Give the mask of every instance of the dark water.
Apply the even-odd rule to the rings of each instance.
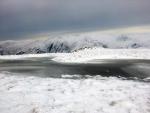
[[[126,60],[96,60],[88,61],[88,63],[64,63],[59,63],[55,62],[50,59],[44,58],[39,58],[41,59],[37,59],[19,60],[0,60],[0,72],[5,71],[17,73],[20,75],[22,74],[28,76],[50,77],[54,77],[58,78],[62,76],[60,75],[66,74],[73,75],[77,74],[81,75],[81,79],[85,77],[85,75],[89,75],[96,76],[94,75],[111,76],[124,77],[128,79],[137,79],[142,80],[148,77],[150,77],[150,60],[132,60],[134,59]]]

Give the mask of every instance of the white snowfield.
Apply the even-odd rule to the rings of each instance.
[[[70,53],[63,55],[63,54],[59,56],[59,55],[52,60],[54,60],[58,62],[71,63],[85,63],[91,60],[106,59],[150,59],[150,49],[114,49],[116,50],[112,49],[107,49],[97,48],[94,48],[90,49],[86,49],[76,52]]]
[[[62,75],[62,78],[41,78],[30,76],[22,75],[14,73],[4,72],[0,72],[0,113],[150,113],[150,84],[146,83],[129,80],[122,80],[118,78],[114,77],[102,77],[98,75],[94,77],[90,77],[90,75],[88,79],[65,79],[70,77],[70,75]],[[73,75],[78,77],[80,75]]]
[[[0,60],[23,60],[28,59],[26,60],[30,59],[35,58],[33,59],[40,58],[50,58],[50,59],[55,57],[59,55],[61,53],[54,54],[56,53],[45,53],[43,54],[31,54],[17,55],[9,55],[1,56],[0,54]]]
[[[38,58],[48,58],[57,62],[66,63],[85,63],[91,60],[106,59],[150,59],[150,49],[114,49],[104,49],[100,48],[96,47],[98,48],[91,48],[81,50],[76,52],[68,53],[48,53],[40,54],[18,55],[10,55],[0,56],[0,60],[18,60],[33,59],[31,60]]]
[[[124,78],[110,77],[103,77],[100,75],[95,76],[87,75],[86,74],[87,78],[81,79],[81,75],[61,75],[61,78],[39,77],[38,78],[36,74],[32,73],[32,75],[28,73],[19,73],[4,71],[1,68],[0,72],[0,113],[150,113],[150,85],[149,78],[145,78],[149,81],[128,80]],[[45,58],[47,60],[52,60],[61,63],[87,63],[93,60],[116,59],[150,59],[150,30],[149,28],[143,32],[141,28],[134,32],[128,33],[121,33],[117,31],[115,33],[107,32],[102,33],[98,31],[93,32],[62,35],[41,40],[36,40],[20,41],[8,41],[0,42],[0,63],[1,67],[2,67],[4,60],[37,60]],[[54,53],[56,52],[71,52],[69,53]],[[13,54],[25,54],[23,55],[11,55]],[[34,54],[36,53],[43,53],[41,54]],[[77,79],[72,79],[75,77]],[[7,55],[5,56],[1,56],[2,55]]]

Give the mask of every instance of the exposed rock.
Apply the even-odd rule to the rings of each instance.
[[[130,46],[133,48],[138,48],[142,46],[136,43],[135,43]]]

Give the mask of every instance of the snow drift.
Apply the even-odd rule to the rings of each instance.
[[[150,104],[149,101],[150,85],[145,82],[140,82],[129,80],[122,80],[118,78],[114,77],[103,77],[99,75],[92,77],[92,76],[87,79],[64,79],[70,75],[63,75],[64,78],[60,79],[52,78],[41,78],[33,76],[23,75],[23,76],[19,74],[7,72],[1,72],[0,75],[0,104],[1,104],[0,109],[1,113],[130,113],[149,113],[149,108]]]

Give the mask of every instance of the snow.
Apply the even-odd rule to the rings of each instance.
[[[32,59],[35,58],[51,58],[49,59],[56,57],[56,55],[59,55],[59,53],[55,54],[56,53],[46,53],[42,54],[31,54],[17,55],[10,55],[0,56],[0,60],[23,60],[28,59],[28,60],[32,58]]]
[[[98,48],[89,48],[85,49],[70,53],[50,53],[38,54],[34,54],[16,55],[10,55],[0,56],[0,60],[31,60],[35,60],[39,58],[47,58],[54,61],[62,63],[86,63],[92,60],[96,60],[113,59],[150,59],[150,49],[114,49],[104,49],[100,48],[96,47]]]
[[[87,79],[71,79],[72,75],[68,75],[62,75],[62,78],[41,78],[34,76],[30,76],[22,75],[14,73],[6,72],[0,72],[0,112],[3,113],[150,113],[150,84],[146,82],[142,82],[129,80],[124,80],[120,78],[112,77],[103,77],[99,75],[92,77],[89,74]],[[78,78],[81,75],[73,75]]]
[[[66,54],[63,56],[59,55],[53,58],[54,61],[66,63],[86,63],[93,60],[97,60],[110,59],[150,59],[150,50],[148,49],[114,49],[116,50],[112,49],[105,49],[97,48],[93,48],[91,49],[86,49],[71,53]]]
[[[89,63],[93,62],[97,60],[112,59],[145,59],[150,60],[150,36],[150,32],[140,32],[122,33],[106,32],[92,31],[94,32],[82,33],[66,34],[45,39],[17,41],[8,41],[0,42],[0,55],[7,55],[5,56],[0,56],[0,63],[1,67],[0,74],[0,113],[150,113],[150,77],[146,78],[142,81],[136,80],[128,80],[124,78],[110,77],[104,77],[100,75],[92,76],[87,74],[85,78],[80,77],[83,75],[61,75],[61,78],[55,78],[38,76],[34,73],[18,73],[3,71],[3,61],[14,60],[35,60],[40,61],[40,58],[46,60],[46,61],[51,60],[55,61],[59,63]],[[16,54],[26,54],[24,55],[14,55]],[[41,54],[34,54],[36,53],[43,53]],[[138,67],[143,66],[139,64]],[[141,68],[145,69],[147,66]]]
[[[96,47],[108,49],[149,49],[150,47],[150,43],[149,45],[150,39],[150,32],[134,32],[128,33],[108,32],[94,31],[92,32],[70,33],[66,34],[57,35],[53,37],[49,37],[46,39],[32,39],[28,40],[10,41],[4,41],[0,42],[0,55],[4,55],[25,54],[46,53],[65,53],[77,51],[86,48],[91,48]]]

